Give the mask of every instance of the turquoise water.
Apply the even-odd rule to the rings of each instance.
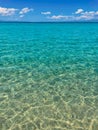
[[[0,130],[98,130],[98,23],[0,23]]]

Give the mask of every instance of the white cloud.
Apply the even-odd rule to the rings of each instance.
[[[81,13],[84,15],[90,15],[95,16],[93,15],[98,15],[98,11],[88,11]]]
[[[49,11],[45,12],[41,12],[41,14],[46,15],[48,15],[52,13]]]
[[[92,20],[94,18],[91,16],[82,15],[80,16],[74,17],[74,20],[79,21],[80,21],[83,20],[81,21],[86,20]]]
[[[81,14],[84,10],[83,9],[79,9],[74,13],[77,14]]]
[[[68,17],[69,16],[59,15],[54,15],[50,17],[48,17],[48,18],[56,20],[63,19],[67,19]]]
[[[11,8],[0,7],[0,15],[3,16],[9,16],[13,15],[17,13],[21,16],[18,17],[22,17],[21,18],[25,16],[23,15],[29,12],[34,10],[31,8],[25,8],[21,9]]]
[[[56,15],[58,16],[53,15],[53,16],[47,18],[54,20],[61,20],[70,21],[74,21],[85,20],[89,20],[93,19],[93,16],[82,15],[78,16],[70,15],[69,16],[65,15],[61,16],[63,15]]]
[[[88,11],[81,13],[80,18],[81,19],[89,20],[94,19],[98,19],[98,11]]]
[[[26,7],[27,8],[20,9],[22,10],[18,13],[22,15],[34,10],[34,9]]]
[[[10,16],[15,14],[15,12],[19,9],[12,8],[8,8],[0,7],[0,15],[5,16]]]
[[[79,9],[74,13],[73,13],[70,15],[54,15],[46,18],[49,18],[47,19],[57,20],[70,21],[81,21],[94,20],[98,20],[98,11],[84,11],[83,9]]]
[[[47,17],[48,19],[57,20],[70,21],[71,21],[75,20],[75,16],[71,15],[67,16],[69,15],[54,15],[50,17]]]

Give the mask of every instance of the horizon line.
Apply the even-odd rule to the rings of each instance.
[[[0,21],[0,23],[98,23],[98,21]]]

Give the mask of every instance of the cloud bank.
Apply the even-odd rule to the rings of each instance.
[[[25,17],[23,16],[29,12],[33,11],[35,9],[29,8],[27,7],[22,9],[10,8],[0,7],[0,15],[3,16],[11,16],[16,14],[16,13],[20,15],[20,17]]]
[[[48,19],[49,19],[53,21],[90,21],[88,20],[95,21],[93,20],[98,21],[98,11],[85,11],[84,9],[80,8],[78,9],[74,12],[73,12],[69,15],[62,14],[64,15],[59,14],[57,15],[53,14],[49,11],[44,12],[40,12],[42,16],[43,14],[45,17],[43,18]],[[22,18],[28,13],[33,11],[35,9],[27,7],[21,9],[11,8],[0,7],[0,16],[4,17],[9,16],[7,17],[14,15],[16,16],[14,17],[17,17],[17,20],[19,17]],[[32,16],[30,13],[29,15],[32,17]]]
[[[79,9],[77,10],[73,13],[70,15],[53,15],[49,17],[47,17],[48,19],[57,20],[62,20],[65,21],[63,20],[68,21],[81,21],[94,20],[98,20],[98,11],[84,11],[83,9]]]

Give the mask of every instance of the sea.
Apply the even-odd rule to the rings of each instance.
[[[5,23],[1,22],[0,25],[0,130],[98,130],[98,23],[87,23],[89,22],[73,23],[20,23],[14,22],[10,23]]]

